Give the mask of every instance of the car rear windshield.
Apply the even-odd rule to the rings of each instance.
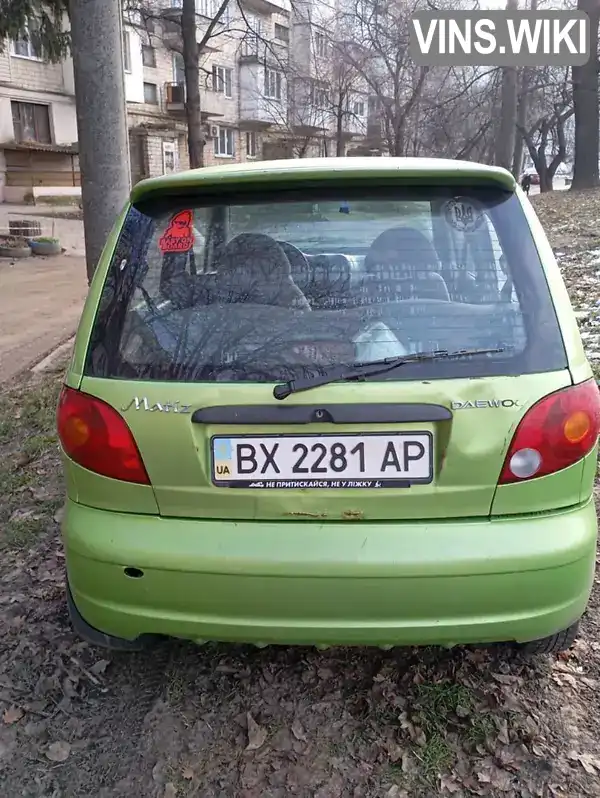
[[[510,375],[565,369],[565,351],[545,276],[533,238],[517,196],[498,188],[412,187],[398,189],[320,188],[307,192],[262,189],[233,196],[159,196],[129,208],[105,280],[87,352],[86,375],[107,378],[179,381],[273,382],[324,372],[338,366],[436,350],[494,349],[503,351],[457,359],[414,362],[370,379],[383,380]]]

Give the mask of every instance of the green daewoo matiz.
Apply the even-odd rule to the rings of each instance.
[[[119,649],[136,649],[157,636],[264,644],[401,645],[509,642],[532,652],[556,651],[573,643],[593,582],[597,523],[592,496],[600,421],[600,397],[555,258],[535,213],[508,171],[459,161],[400,158],[272,161],[210,168],[139,182],[106,245],[88,297],[58,409],[68,495],[63,531],[67,560],[69,609],[74,626],[87,640]]]

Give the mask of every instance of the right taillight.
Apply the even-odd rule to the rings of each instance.
[[[594,379],[563,389],[545,397],[534,405],[521,420],[514,435],[502,469],[499,484],[515,483],[557,472],[579,461],[593,449],[600,433],[600,392]]]

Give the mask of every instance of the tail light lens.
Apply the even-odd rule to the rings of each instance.
[[[131,432],[122,416],[108,404],[92,396],[64,386],[60,395],[57,412],[57,425],[59,437],[64,450],[69,457],[83,467],[98,474],[118,480],[142,484],[150,484],[144,464]]]
[[[600,392],[594,379],[563,389],[543,398],[528,411],[517,428],[510,446],[498,484],[519,482],[557,472],[575,463],[592,451],[600,433]]]

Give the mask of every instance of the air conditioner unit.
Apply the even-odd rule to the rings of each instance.
[[[219,129],[217,125],[210,125],[210,138],[214,138],[218,137],[219,133]]]

